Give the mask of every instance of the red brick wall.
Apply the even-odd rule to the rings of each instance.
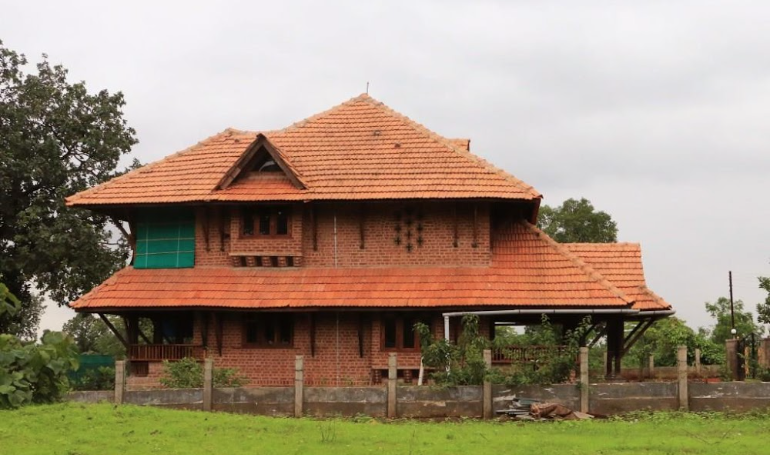
[[[225,241],[225,251],[221,251],[219,213],[214,210],[196,212],[196,266],[231,266],[230,253],[252,254],[256,256],[286,256],[303,257],[297,263],[304,266],[335,267],[335,250],[334,219],[337,218],[337,267],[360,267],[398,265],[442,265],[453,264],[475,266],[489,265],[491,259],[490,238],[489,205],[485,203],[426,202],[421,204],[371,203],[364,206],[364,216],[359,203],[315,204],[316,218],[316,249],[313,248],[313,233],[309,205],[292,205],[291,236],[283,238],[242,237],[242,215],[239,209],[221,208],[228,235]],[[210,219],[208,227],[209,246],[207,251],[204,219]],[[364,248],[360,248],[360,223],[363,218]],[[477,211],[476,234],[476,248],[474,244],[474,206]],[[454,247],[456,216],[457,220],[458,246]],[[395,213],[401,213],[401,221],[397,221]],[[413,246],[411,251],[406,250],[409,243]],[[422,238],[422,245],[418,245],[418,237]],[[410,208],[413,215],[406,214]],[[419,223],[423,230],[417,231]],[[398,236],[401,244],[395,243]],[[422,214],[422,219],[418,219],[418,213]],[[408,217],[413,223],[407,224]],[[411,230],[411,237],[406,236]]]
[[[218,210],[198,210],[196,213],[196,222],[195,233],[196,241],[195,266],[230,266],[231,262],[229,257],[230,247],[230,216],[227,209],[222,209]],[[221,231],[224,227],[227,235],[221,237]],[[208,247],[207,244],[207,230],[208,232]]]
[[[302,217],[302,205],[291,205],[290,226],[290,235],[273,238],[268,238],[256,236],[245,237],[240,234],[243,232],[243,220],[241,214],[241,210],[237,208],[231,209],[231,222],[230,226],[231,248],[231,253],[249,253],[264,256],[301,256],[303,248],[302,245],[303,222]]]
[[[222,356],[217,352],[214,323],[209,323],[207,356],[213,358],[216,367],[238,368],[239,375],[248,378],[248,386],[293,386],[295,355],[303,355],[305,364],[305,385],[334,386],[369,385],[373,382],[373,372],[387,370],[389,352],[397,352],[398,370],[418,370],[420,363],[420,351],[394,351],[381,348],[381,312],[325,312],[316,314],[316,343],[315,356],[311,355],[310,313],[295,313],[293,346],[289,348],[259,348],[243,346],[244,313],[223,313],[223,327]],[[157,387],[162,373],[162,363],[150,362],[149,376],[145,377],[130,377],[128,383],[131,389]],[[424,314],[431,322],[432,331],[437,338],[443,337],[443,319],[439,312]],[[201,345],[201,330],[200,321],[196,319],[193,343]],[[360,323],[363,329],[363,356],[360,356],[358,336],[358,330]],[[482,320],[480,331],[487,335],[487,324]]]

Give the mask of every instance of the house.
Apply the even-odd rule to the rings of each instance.
[[[564,326],[574,327],[589,314],[598,335],[607,334],[609,376],[619,372],[621,356],[654,319],[674,314],[670,305],[646,288],[639,244],[558,244],[534,226],[542,196],[531,186],[471,154],[469,139],[447,139],[433,132],[365,94],[281,130],[257,132],[228,129],[178,153],[72,196],[66,204],[93,210],[125,223],[133,254],[132,263],[70,305],[78,312],[121,315],[127,324],[132,385],[156,385],[164,359],[213,357],[217,365],[237,368],[255,385],[291,385],[296,354],[305,355],[306,383],[335,385],[380,383],[390,352],[398,352],[399,375],[409,382],[420,366],[419,341],[411,329],[418,320],[427,323],[436,336],[457,337],[461,313],[478,312],[483,335],[492,336],[497,323],[539,323],[542,313]],[[624,321],[637,321],[633,333],[624,332]]]

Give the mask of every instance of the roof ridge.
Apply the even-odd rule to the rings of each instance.
[[[606,278],[578,256],[574,254],[567,248],[554,240],[535,225],[523,220],[518,222],[523,225],[532,232],[536,234],[546,242],[550,246],[559,253],[567,258],[577,267],[593,280],[604,286],[608,290],[631,306],[635,301],[614,285]]]
[[[309,123],[329,114],[341,108],[362,100],[372,99],[368,94],[364,93],[354,97],[353,97],[337,105],[293,123],[287,127],[277,130],[271,131],[268,133],[279,134],[286,133],[304,126]],[[263,134],[267,134],[267,132]]]
[[[365,97],[360,96],[351,100],[363,100],[391,116],[396,118],[404,122],[418,132],[425,135],[476,164],[480,165],[486,170],[503,178],[509,181],[524,191],[531,194],[535,198],[542,198],[542,196],[535,188],[505,171],[491,164],[484,159],[468,151],[455,146],[449,139],[442,136],[420,123],[397,111],[388,106],[384,103],[366,95]]]
[[[232,128],[226,128],[226,129],[202,140],[184,149],[155,161],[148,163],[119,176],[110,179],[95,186],[79,192],[64,199],[67,206],[71,205],[79,199],[87,195],[92,195],[104,190],[114,185],[115,183],[124,181],[128,178],[144,172],[150,171],[156,166],[175,158],[193,151],[203,146],[208,142],[223,135],[232,135],[236,130]]]

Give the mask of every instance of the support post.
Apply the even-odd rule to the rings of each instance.
[[[731,373],[731,379],[734,381],[738,380],[738,364],[737,359],[738,339],[727,339],[726,342],[726,364],[729,369]]]
[[[204,360],[203,385],[203,411],[212,411],[213,378],[213,359],[208,358]]]
[[[387,418],[396,418],[397,413],[396,408],[397,369],[397,360],[396,353],[390,353],[388,360],[388,378],[387,401]]]
[[[295,362],[295,371],[294,394],[294,417],[303,417],[304,389],[304,359],[303,355],[296,355]]]
[[[688,376],[687,353],[687,346],[678,346],[677,356],[678,384],[678,391],[679,409],[682,411],[689,411],[688,392]]]
[[[483,383],[483,419],[491,419],[493,416],[493,407],[492,384],[486,374]],[[483,351],[484,360],[486,369],[489,370],[492,366],[492,352],[489,348]]]
[[[579,362],[580,406],[580,411],[584,413],[589,413],[589,347],[580,347],[579,356]]]
[[[654,355],[650,354],[648,358],[648,377],[650,378],[654,378],[655,374],[655,368]]]
[[[125,369],[126,361],[124,360],[119,360],[115,362],[115,383],[114,404],[122,404],[124,400],[125,384],[126,373]]]
[[[694,349],[694,362],[695,372],[698,377],[702,376],[701,375],[701,352],[699,348]]]

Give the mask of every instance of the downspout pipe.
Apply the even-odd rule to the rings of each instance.
[[[615,314],[638,315],[642,314],[654,316],[655,315],[667,315],[674,314],[674,310],[644,312],[634,309],[625,308],[621,309],[527,309],[503,310],[474,311],[454,312],[443,313],[444,323],[444,330],[445,340],[449,341],[450,337],[449,318],[467,315],[492,316],[501,315],[542,314]]]

